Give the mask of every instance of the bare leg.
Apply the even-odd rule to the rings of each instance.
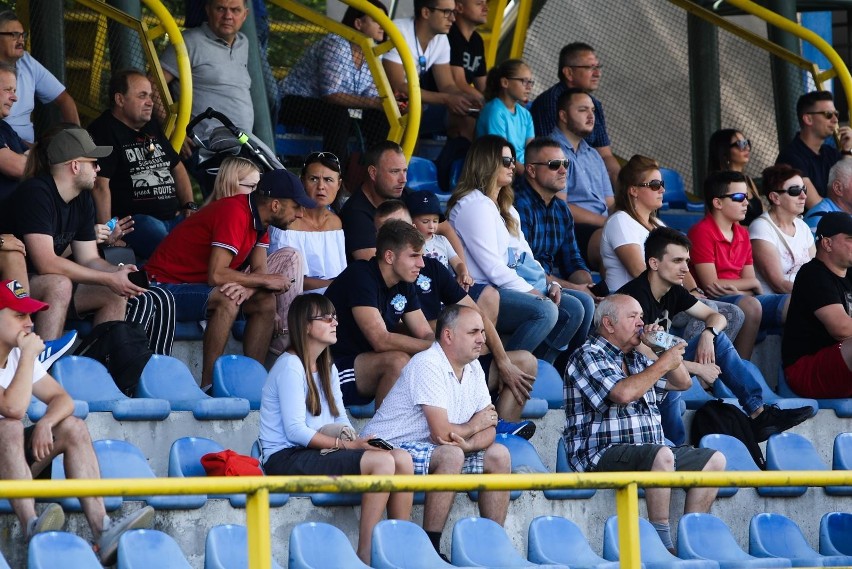
[[[64,327],[67,310],[70,303],[72,292],[72,283],[68,278],[61,275],[50,274],[35,276],[31,281],[30,293],[32,297],[42,300],[50,305],[49,309],[34,314],[35,330],[44,340],[52,340],[61,336]]]
[[[402,351],[392,351],[388,352],[366,352],[357,356],[354,363],[357,391],[367,397],[374,396],[376,409],[380,406],[384,398],[398,379],[402,369],[408,362],[410,357]]]
[[[32,474],[26,462],[23,444],[23,425],[20,420],[4,418],[0,420],[0,466],[0,477],[4,480],[32,480]],[[30,498],[9,500],[24,532],[28,521],[36,516],[34,500]]]
[[[391,493],[387,507],[389,519],[393,519],[410,520],[413,503],[413,493],[403,492]],[[414,469],[411,455],[406,451],[399,448],[389,452],[394,457],[395,467],[394,474],[414,474]]]
[[[116,294],[106,287],[97,285],[80,284],[74,295],[74,303],[78,313],[83,314],[94,311],[94,325],[112,321],[124,321],[126,312],[126,299]]]
[[[709,512],[718,492],[718,488],[692,488],[687,491],[686,499],[684,509],[684,514],[693,512],[704,513]],[[725,471],[726,459],[722,453],[716,452],[711,458],[702,470],[706,472],[713,471]]]
[[[736,350],[742,359],[750,360],[752,355],[762,316],[762,308],[759,302],[754,297],[748,296],[743,296],[736,304],[744,313],[745,319],[742,327],[734,343]]]
[[[369,564],[371,555],[371,540],[373,528],[380,521],[391,494],[385,491],[380,493],[363,493],[362,498],[361,516],[359,530],[359,541],[357,551],[359,557],[364,563]],[[393,475],[395,470],[395,459],[390,453],[381,451],[366,451],[360,460],[361,473],[367,475]]]
[[[427,532],[442,532],[455,498],[455,492],[428,492],[426,496],[423,519],[423,529]],[[464,453],[459,447],[447,445],[440,445],[435,448],[431,457],[429,474],[460,474],[464,461]]]
[[[219,290],[214,288],[209,295],[207,318],[208,318],[207,326],[203,338],[203,360],[201,386],[203,387],[212,384],[213,367],[217,358],[223,354],[231,328],[239,310],[236,303],[222,294]]]
[[[519,404],[509,389],[502,385],[499,385],[500,393],[496,406],[499,417],[507,421],[516,422],[521,420],[521,413],[523,409],[523,404]],[[538,363],[536,358],[530,352],[522,350],[506,352],[511,362],[524,372],[536,377]],[[500,381],[499,374],[496,364],[492,362],[489,372],[489,390],[499,386],[496,384]]]
[[[491,519],[502,526],[505,522],[509,503],[509,491],[482,491],[479,498],[479,508],[481,516]],[[484,460],[484,474],[507,474],[511,472],[511,459],[508,449],[503,445],[495,443],[486,449]]]
[[[496,289],[490,286],[486,286],[481,293],[476,303],[483,317],[487,317],[492,323],[496,323],[499,313],[499,294]]]
[[[649,521],[659,523],[669,524],[669,518],[671,488],[645,488],[645,495]],[[672,451],[667,448],[663,448],[657,454],[650,470],[652,471],[674,472],[674,457]]]
[[[247,317],[247,321],[243,341],[244,354],[249,357],[263,364],[265,360],[271,342],[276,312],[276,303],[275,296],[269,292],[257,290],[250,299],[243,304],[243,311]]]
[[[25,256],[18,251],[2,251],[0,254],[0,274],[3,280],[8,280],[10,279],[18,281],[28,292],[30,288]]]

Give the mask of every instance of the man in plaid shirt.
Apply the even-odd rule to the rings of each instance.
[[[566,425],[563,435],[570,465],[577,471],[720,471],[725,469],[725,456],[711,449],[697,449],[690,446],[666,447],[658,406],[669,390],[686,390],[692,381],[683,364],[684,342],[664,351],[654,363],[635,349],[642,341],[651,347],[650,335],[661,328],[656,325],[643,326],[641,306],[634,298],[616,293],[600,303],[594,315],[595,332],[571,357],[565,373]],[[666,547],[673,551],[669,525],[669,509],[671,490],[667,488],[647,488],[645,492],[648,517]],[[709,512],[717,492],[717,488],[692,488],[687,493],[684,512]]]

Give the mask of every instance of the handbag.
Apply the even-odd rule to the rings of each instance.
[[[319,452],[322,456],[339,450],[340,446],[340,441],[353,441],[357,438],[357,434],[351,426],[340,423],[333,423],[322,426],[318,431],[320,433],[335,438],[335,447],[328,449],[323,449]]]
[[[547,283],[546,274],[543,268],[533,257],[525,252],[518,255],[515,249],[510,247],[508,251],[508,267],[514,269],[518,275],[526,281],[530,286],[546,296],[547,294]]]

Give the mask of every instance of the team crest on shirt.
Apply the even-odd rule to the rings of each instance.
[[[418,277],[416,281],[416,285],[424,292],[429,292],[431,289],[431,279],[421,273]]]
[[[402,312],[407,304],[407,300],[405,296],[400,294],[395,295],[390,302],[391,306],[398,312]]]

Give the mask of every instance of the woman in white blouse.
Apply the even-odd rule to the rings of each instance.
[[[788,294],[792,292],[794,279],[800,267],[813,258],[815,254],[814,238],[808,226],[801,218],[807,198],[807,189],[804,184],[801,172],[784,163],[769,167],[763,171],[763,192],[769,202],[769,211],[756,218],[749,227],[756,275],[765,293]]]

